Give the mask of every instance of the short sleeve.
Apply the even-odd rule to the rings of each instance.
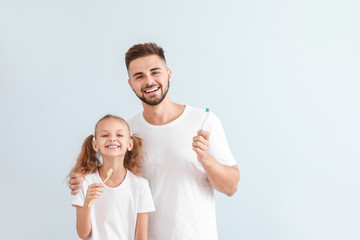
[[[151,212],[155,211],[155,207],[153,201],[152,196],[149,185],[148,181],[146,179],[142,179],[141,184],[139,195],[138,208],[138,213],[142,213]]]
[[[236,165],[236,162],[232,154],[227,141],[223,127],[220,120],[215,114],[211,112],[209,116],[209,120],[211,120],[211,121],[209,125],[210,136],[209,151],[211,155],[212,156],[219,162],[225,165],[230,166]]]

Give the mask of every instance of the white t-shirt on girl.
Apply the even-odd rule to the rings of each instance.
[[[92,228],[91,235],[89,239],[93,240],[130,239],[134,239],[137,216],[137,213],[143,213],[155,211],[148,181],[141,177],[135,175],[128,170],[126,176],[123,182],[119,186],[112,188],[105,185],[103,192],[99,199],[95,200],[91,210],[91,220]],[[75,207],[76,205],[85,207],[89,206],[83,206],[87,191],[88,186],[94,183],[101,183],[102,181],[97,170],[97,172],[87,175],[84,180],[81,188],[72,201],[72,205]]]

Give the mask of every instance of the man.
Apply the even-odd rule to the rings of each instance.
[[[231,197],[236,192],[240,174],[235,161],[228,146],[220,120],[211,111],[204,125],[204,130],[199,130],[207,116],[205,110],[171,102],[168,92],[171,79],[171,71],[167,66],[163,49],[152,43],[133,45],[125,55],[126,66],[128,71],[130,87],[142,102],[143,111],[128,121],[132,131],[144,140],[144,175],[148,179],[157,211],[149,215],[149,240],[217,240],[214,194],[214,189]],[[75,194],[79,184],[79,179],[72,173],[70,182],[73,195]]]

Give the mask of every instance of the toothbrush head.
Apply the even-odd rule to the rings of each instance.
[[[201,128],[199,129],[203,130],[204,125],[209,115],[210,110],[207,106],[206,110],[205,108],[206,116],[202,123]]]
[[[113,170],[114,169],[110,168],[107,173],[107,176],[111,176],[112,172],[113,174]]]

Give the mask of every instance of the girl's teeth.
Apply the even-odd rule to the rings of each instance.
[[[108,148],[118,148],[118,146],[108,146]]]

